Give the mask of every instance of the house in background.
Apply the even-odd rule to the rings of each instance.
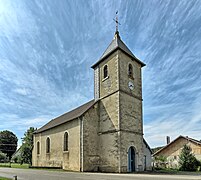
[[[159,150],[153,154],[153,157],[163,157],[167,158],[167,163],[166,167],[174,168],[178,168],[179,162],[178,164],[179,158],[179,156],[181,152],[184,145],[187,145],[191,147],[192,148],[192,152],[198,160],[201,160],[201,142],[192,138],[191,138],[187,136],[180,136],[171,142],[166,141],[169,143],[167,145]]]

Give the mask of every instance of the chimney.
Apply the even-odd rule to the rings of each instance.
[[[171,143],[170,142],[170,137],[168,136],[166,136],[167,144]]]

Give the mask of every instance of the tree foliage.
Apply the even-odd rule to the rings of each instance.
[[[161,169],[162,168],[166,168],[167,162],[167,157],[162,155],[158,155],[160,156],[155,156],[154,159],[154,168]]]
[[[153,154],[164,147],[165,146],[159,146],[161,147],[156,147],[151,149],[153,153]]]
[[[195,171],[197,170],[200,163],[195,157],[190,146],[186,145],[185,144],[180,154],[179,159],[180,170],[185,171]]]
[[[35,127],[30,127],[25,133],[23,138],[22,139],[21,155],[21,160],[23,163],[27,163],[32,164],[32,157],[33,141],[33,133],[36,129],[33,128]]]
[[[6,154],[7,154],[7,155],[9,158],[10,160],[12,156],[13,155],[17,148],[17,144],[18,140],[15,134],[7,130],[3,131],[0,131],[0,151],[1,151]]]
[[[4,153],[0,151],[0,162],[4,162],[7,161],[7,155]]]

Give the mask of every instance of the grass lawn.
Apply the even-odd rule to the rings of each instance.
[[[0,180],[13,180],[9,178],[8,178],[0,177]]]
[[[23,164],[21,165],[17,163],[10,163],[12,164],[8,163],[0,163],[0,167],[6,167],[17,168],[21,168],[25,169],[29,168],[29,164]],[[1,180],[1,179],[0,178],[0,180]]]
[[[25,169],[29,168],[29,164],[24,164],[20,165],[22,164],[12,163],[11,166],[13,168],[21,168]]]
[[[163,169],[161,170],[157,170],[153,171],[153,173],[157,173],[162,174],[160,173],[165,174],[171,174],[186,175],[201,175],[201,171],[194,171],[196,172],[188,171],[181,171],[174,169]]]
[[[29,164],[22,164],[22,165],[18,163],[10,163],[12,164],[8,163],[0,163],[0,167],[3,167],[16,168],[28,169],[29,168]],[[49,168],[41,167],[43,168],[34,168],[32,169],[41,170],[56,171],[65,171],[63,169]]]

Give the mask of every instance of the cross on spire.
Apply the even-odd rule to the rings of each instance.
[[[121,25],[118,20],[118,11],[116,11],[116,19],[112,19],[116,22],[116,32],[118,32],[118,25]]]

